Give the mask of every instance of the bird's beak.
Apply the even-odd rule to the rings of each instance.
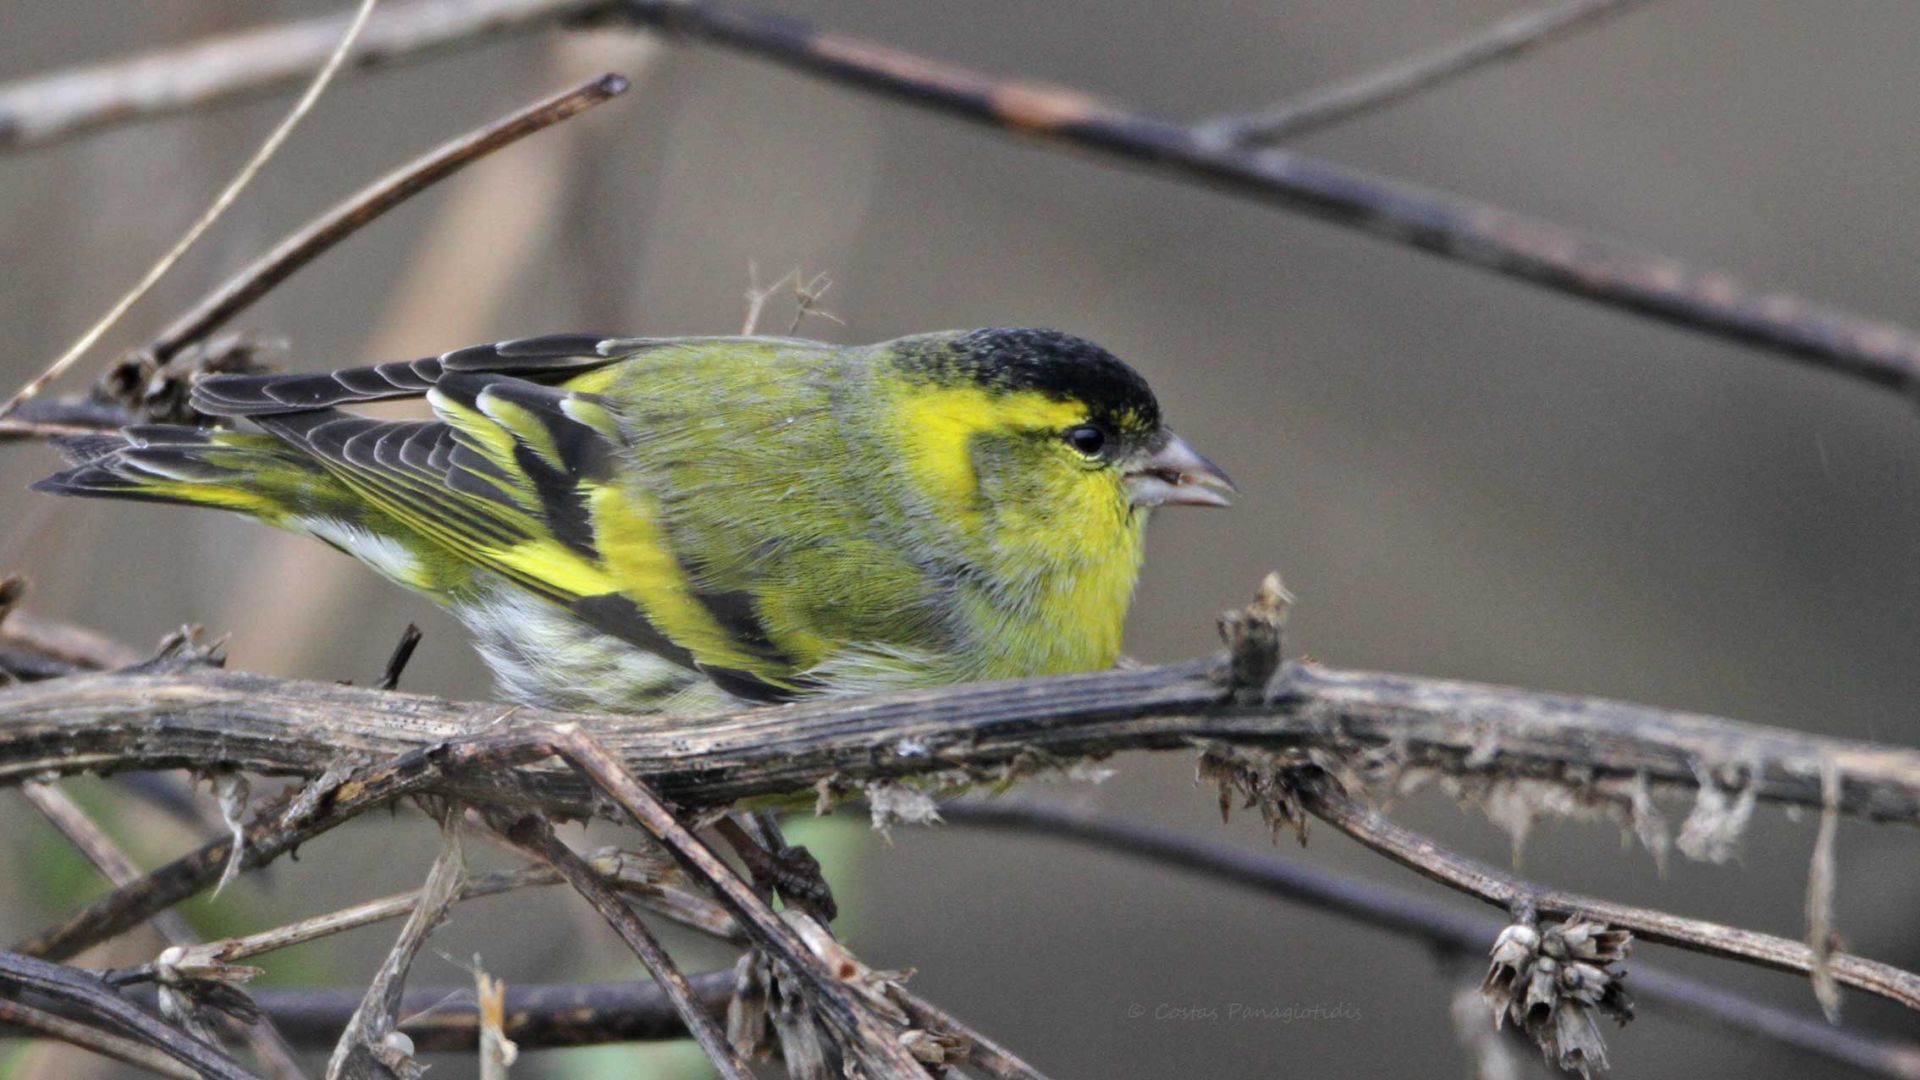
[[[1226,507],[1231,505],[1231,495],[1236,489],[1225,473],[1177,436],[1171,436],[1164,446],[1130,465],[1123,477],[1135,507],[1175,505]]]

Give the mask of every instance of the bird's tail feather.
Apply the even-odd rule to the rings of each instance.
[[[177,426],[148,425],[127,428],[119,432],[66,437],[54,441],[72,466],[31,486],[37,491],[63,495],[151,501],[215,507],[245,513],[279,525],[291,517],[328,512],[353,505],[351,494],[310,457],[273,436]]]

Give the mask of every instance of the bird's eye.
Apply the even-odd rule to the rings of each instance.
[[[1081,454],[1091,457],[1099,453],[1106,444],[1107,435],[1101,428],[1091,425],[1081,425],[1069,430],[1065,436],[1070,445]]]

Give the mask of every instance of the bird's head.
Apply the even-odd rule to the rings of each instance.
[[[1136,519],[1154,507],[1169,505],[1228,507],[1233,487],[1225,474],[1164,425],[1158,404],[1146,381],[1128,365],[1092,342],[1051,330],[999,328],[917,336],[886,345],[904,379],[897,415],[911,468],[924,488],[949,505],[991,508],[999,518],[1040,513],[1056,523],[1073,521],[1076,514]]]

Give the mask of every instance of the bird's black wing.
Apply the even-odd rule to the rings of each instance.
[[[470,346],[436,356],[312,374],[216,375],[201,380],[192,388],[192,402],[202,413],[218,416],[259,416],[335,407],[379,400],[422,396],[448,374],[500,374],[547,385],[615,363],[672,340],[575,334],[559,334]]]

